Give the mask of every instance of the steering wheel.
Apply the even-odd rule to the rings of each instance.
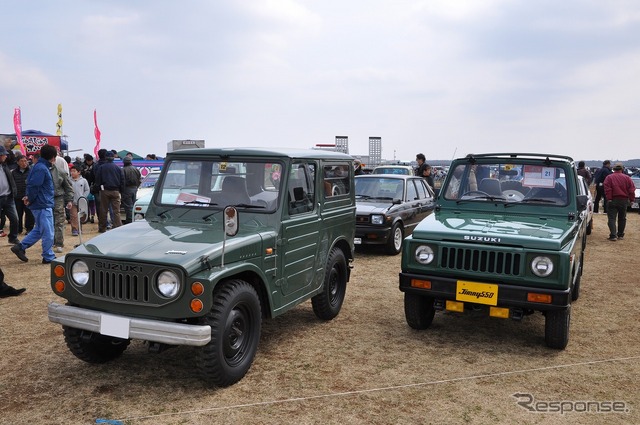
[[[468,196],[470,196],[474,194],[477,194],[491,198],[493,198],[493,196],[492,196],[487,193],[483,191],[477,190],[472,190],[462,194],[461,197]]]

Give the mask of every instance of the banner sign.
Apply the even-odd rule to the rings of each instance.
[[[14,127],[16,134],[17,137],[17,141],[20,147],[20,150],[22,154],[26,154],[25,148],[21,135],[22,130],[21,117],[21,112],[20,108],[15,108],[14,111]]]

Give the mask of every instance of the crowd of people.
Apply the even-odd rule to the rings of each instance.
[[[87,220],[93,224],[97,215],[98,231],[102,233],[133,221],[132,213],[137,191],[142,179],[140,171],[132,164],[132,154],[128,153],[122,160],[122,167],[113,162],[118,152],[104,149],[99,150],[97,162],[89,153],[71,163],[71,158],[61,156],[55,146],[44,145],[39,153],[29,158],[11,150],[11,146],[0,145],[0,237],[7,237],[12,252],[23,262],[29,261],[27,250],[40,240],[42,248],[42,264],[49,264],[55,257],[55,253],[63,253],[66,224],[71,224],[71,236],[78,236],[81,232],[81,225],[78,219],[80,198],[86,198],[88,203]],[[16,289],[6,283],[0,269],[0,297],[16,296],[24,292],[24,288]],[[121,205],[126,213],[124,221],[120,217]],[[7,219],[9,223],[9,233],[4,231]],[[21,241],[18,236],[24,232],[25,236]]]

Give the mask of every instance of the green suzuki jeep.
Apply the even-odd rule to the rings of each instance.
[[[518,319],[539,310],[545,317],[545,340],[548,347],[564,349],[568,343],[571,305],[579,296],[586,238],[586,195],[579,195],[577,174],[572,159],[564,156],[535,154],[481,154],[453,160],[438,197],[435,213],[424,219],[404,241],[402,251],[402,271],[399,276],[400,290],[404,292],[405,321],[414,329],[425,329],[431,325],[435,312],[445,310],[462,313],[469,309],[486,311],[491,317]]]
[[[89,363],[103,363],[120,356],[133,338],[146,341],[151,352],[159,352],[172,346],[189,345],[197,347],[197,367],[206,381],[219,386],[228,386],[240,380],[249,369],[257,350],[263,318],[272,318],[311,298],[314,313],[322,320],[331,320],[339,313],[344,299],[354,251],[355,215],[353,158],[345,154],[313,150],[200,149],[178,151],[168,154],[144,220],[125,225],[89,240],[52,264],[51,285],[54,292],[67,300],[66,306],[51,302],[48,309],[50,321],[62,324],[66,345],[75,356]]]

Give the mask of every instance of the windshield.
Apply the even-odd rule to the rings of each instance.
[[[183,205],[205,208],[222,208],[232,205],[242,208],[246,208],[256,212],[273,212],[277,207],[280,188],[280,177],[283,164],[267,161],[259,161],[175,160],[163,166],[161,181],[161,186],[156,192],[156,203],[170,206]]]
[[[355,179],[355,183],[356,199],[386,199],[390,200],[397,199],[403,199],[404,185],[404,180],[400,179],[387,178],[383,177],[370,177],[360,177]]]
[[[461,201],[520,203],[537,203],[552,206],[557,205],[564,206],[568,204],[567,186],[564,169],[559,167],[550,166],[504,163],[472,164],[458,164],[450,170],[446,185],[443,189],[445,199]]]

